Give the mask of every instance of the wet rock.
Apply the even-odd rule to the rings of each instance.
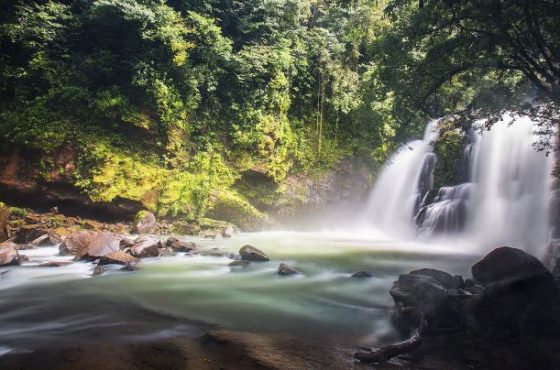
[[[78,231],[74,232],[67,236],[63,243],[59,247],[59,254],[64,255],[72,255],[79,259],[86,255],[88,246],[98,233],[91,231]]]
[[[248,261],[261,262],[265,262],[270,261],[269,257],[262,251],[250,245],[245,245],[239,250],[239,254],[240,254],[242,259]]]
[[[503,338],[522,335],[555,336],[560,332],[560,291],[555,282],[553,275],[534,257],[518,249],[506,247],[502,247],[493,251],[472,267],[472,271],[476,281],[484,284],[482,292],[473,299],[466,311],[466,320],[470,330],[483,336]]]
[[[462,306],[462,302],[456,300],[453,294],[440,282],[431,276],[416,274],[406,274],[398,276],[400,277],[392,286],[390,293],[394,300],[396,309],[392,318],[397,327],[405,331],[410,328],[409,318],[405,313],[408,308],[412,308],[423,313],[429,321],[430,327],[435,328],[452,328],[458,326],[461,321]]]
[[[439,270],[426,268],[415,270],[410,272],[410,274],[415,274],[420,275],[429,276],[433,278],[443,285],[446,289],[460,289],[464,287],[464,282],[462,277],[458,275],[457,276],[453,276],[446,272]]]
[[[137,268],[137,263],[135,262],[127,262],[121,269],[121,270],[126,271],[135,271]]]
[[[227,265],[230,267],[246,267],[250,265],[250,263],[249,261],[241,260],[234,260]]]
[[[7,241],[0,244],[0,267],[2,266],[19,265],[21,262],[21,258],[16,247],[15,243]]]
[[[235,226],[231,225],[228,225],[222,232],[222,236],[225,238],[230,238],[239,233],[239,231]]]
[[[16,234],[13,241],[17,244],[28,244],[35,240],[43,235],[47,234],[49,232],[44,227],[38,224],[33,224],[31,225],[25,225],[20,228]]]
[[[538,259],[519,249],[508,247],[500,247],[491,252],[473,266],[471,270],[474,280],[484,285],[498,282],[506,280],[517,280],[538,279],[553,280],[552,276],[550,273]]]
[[[91,240],[87,247],[87,256],[90,258],[102,257],[119,251],[121,238],[112,233],[106,232],[100,232]]]
[[[116,264],[125,265],[128,263],[136,264],[138,261],[138,259],[127,253],[121,251],[117,251],[106,255],[101,258],[98,263],[99,265]]]
[[[104,266],[100,265],[96,265],[96,266],[93,271],[92,274],[94,276],[102,275],[106,270],[106,268]]]
[[[159,256],[164,257],[171,257],[176,256],[176,252],[171,248],[167,247],[163,248],[159,248]]]
[[[364,271],[361,271],[357,272],[350,276],[353,278],[370,278],[373,276],[369,273]]]
[[[125,250],[129,249],[134,246],[135,243],[136,242],[127,238],[122,238],[120,244],[120,248],[121,250]]]
[[[49,230],[47,234],[43,235],[36,239],[31,242],[30,245],[35,246],[53,246],[59,244],[63,242],[63,237],[59,235],[53,230]]]
[[[281,263],[278,268],[278,274],[282,276],[287,276],[300,274],[301,273],[292,267],[284,263]]]
[[[133,256],[141,258],[151,257],[155,257],[159,256],[158,241],[150,239],[145,240],[141,240],[135,243],[133,247],[130,248],[130,251]]]
[[[59,267],[66,266],[72,264],[72,262],[68,261],[48,261],[43,263],[42,263],[38,266],[41,267]]]
[[[133,230],[139,234],[148,234],[152,232],[156,228],[157,224],[156,219],[152,212],[146,211],[140,211],[136,216],[133,223]]]
[[[193,242],[183,242],[176,238],[172,237],[169,237],[165,243],[165,246],[168,247],[177,252],[189,252],[197,249],[197,245]]]

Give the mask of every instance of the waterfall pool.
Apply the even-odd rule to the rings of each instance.
[[[94,265],[87,262],[76,262],[60,267],[37,267],[41,262],[57,260],[68,261],[68,257],[57,256],[57,247],[49,247],[23,251],[31,260],[22,266],[2,268],[0,278],[0,355],[15,350],[28,350],[55,343],[86,343],[91,339],[109,341],[138,341],[200,336],[210,327],[264,334],[283,333],[304,337],[326,336],[331,340],[359,345],[383,343],[396,338],[389,324],[392,301],[389,292],[392,283],[400,273],[423,267],[439,268],[457,274],[469,275],[467,269],[478,256],[467,247],[458,249],[457,244],[424,244],[339,233],[264,232],[241,234],[231,239],[212,240],[194,239],[209,254],[217,254],[215,249],[235,253],[246,243],[266,251],[272,262],[254,263],[247,267],[229,267],[230,257],[206,255],[162,257],[143,260],[135,272],[111,270],[100,276],[92,276]],[[282,277],[277,274],[277,268],[282,261],[302,272],[299,276]],[[372,278],[351,278],[352,273],[366,271],[372,274]]]

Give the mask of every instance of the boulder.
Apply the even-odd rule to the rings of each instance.
[[[98,263],[100,265],[115,264],[126,265],[127,263],[132,264],[136,264],[138,261],[138,259],[127,253],[121,251],[117,251],[106,255],[101,258]]]
[[[560,290],[556,284],[553,275],[534,257],[521,250],[507,247],[502,247],[493,251],[472,267],[474,279],[483,285],[482,292],[475,297],[466,309],[466,320],[470,330],[484,336],[505,338],[515,336],[557,336],[560,331]]]
[[[64,255],[72,255],[77,258],[81,258],[87,254],[87,248],[90,243],[95,237],[98,233],[91,231],[77,231],[68,235],[64,241],[59,247],[59,254]]]
[[[63,237],[59,235],[56,231],[52,230],[49,230],[47,234],[41,236],[30,243],[30,245],[35,246],[53,246],[59,244],[63,242]]]
[[[392,287],[390,293],[394,300],[396,309],[393,315],[393,321],[399,329],[406,330],[410,329],[409,317],[404,314],[410,308],[423,313],[432,328],[453,328],[458,326],[461,321],[462,302],[455,299],[455,295],[442,284],[432,276],[416,274],[402,274]]]
[[[193,242],[183,242],[176,238],[172,237],[171,237],[167,239],[165,243],[165,247],[168,247],[177,252],[189,252],[197,249],[197,245]]]
[[[106,270],[106,268],[102,265],[96,265],[92,273],[93,276],[102,275]]]
[[[106,232],[100,232],[91,240],[87,247],[87,257],[92,258],[102,257],[111,254],[120,250],[120,244],[121,238],[116,235],[112,233]]]
[[[155,218],[154,214],[148,211],[140,211],[136,216],[133,223],[133,230],[139,234],[148,234],[152,232],[156,228],[157,224],[156,218]]]
[[[462,277],[458,275],[454,276],[446,272],[439,270],[426,268],[415,270],[410,272],[410,274],[415,274],[420,275],[429,276],[435,279],[447,289],[460,289],[464,288],[465,284]]]
[[[373,276],[369,273],[364,271],[361,271],[357,272],[350,276],[353,278],[370,278]]]
[[[301,273],[292,267],[284,263],[281,263],[278,268],[278,274],[282,276],[287,276],[300,274]]]
[[[140,239],[131,247],[130,251],[133,256],[141,258],[151,257],[155,257],[159,256],[159,250],[158,246],[159,244],[157,240],[149,239]]]
[[[270,261],[270,258],[262,251],[250,245],[244,245],[239,251],[239,253],[242,259],[247,261],[256,262],[265,262]]]
[[[517,280],[538,279],[552,280],[553,278],[550,273],[538,259],[520,249],[508,247],[501,247],[492,251],[481,260],[476,263],[471,269],[474,280],[482,285],[486,285],[507,280]]]
[[[15,244],[9,241],[7,241],[0,244],[0,267],[2,266],[19,265],[21,261],[18,251]]]
[[[48,230],[43,227],[42,225],[38,224],[33,224],[29,225],[25,225],[20,228],[16,234],[13,241],[17,244],[27,244],[48,233]]]

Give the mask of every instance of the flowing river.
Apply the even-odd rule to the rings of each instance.
[[[477,258],[476,254],[462,253],[452,246],[385,240],[369,235],[359,238],[355,235],[329,233],[263,232],[238,235],[231,239],[212,240],[194,239],[210,254],[216,253],[215,247],[235,254],[241,246],[249,243],[263,249],[270,257],[272,262],[254,263],[247,267],[228,267],[231,260],[228,256],[187,256],[183,254],[143,260],[135,272],[109,271],[101,276],[92,276],[93,264],[79,261],[63,267],[36,267],[40,262],[69,259],[57,255],[57,246],[24,251],[32,260],[19,267],[3,268],[0,280],[0,354],[15,350],[26,350],[53,344],[86,342],[91,339],[113,341],[146,341],[183,336],[200,336],[210,327],[259,333],[287,333],[305,338],[327,336],[334,341],[368,345],[389,341],[395,336],[389,323],[392,300],[389,294],[391,284],[399,274],[421,267],[434,267],[460,274]],[[280,262],[286,262],[302,272],[299,276],[283,277],[276,274]],[[351,278],[352,273],[363,270],[370,272],[373,278]]]

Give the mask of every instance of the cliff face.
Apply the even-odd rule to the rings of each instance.
[[[369,172],[365,166],[360,166],[347,158],[336,165],[333,169],[312,175],[301,173],[290,174],[281,186],[259,171],[246,171],[235,185],[236,190],[249,201],[243,204],[234,199],[223,198],[210,200],[213,204],[206,216],[216,219],[232,222],[246,230],[259,229],[265,227],[292,227],[315,224],[315,220],[326,216],[335,209],[352,208],[361,202],[367,195],[370,185]],[[1,200],[11,205],[36,209],[44,211],[56,206],[61,213],[111,221],[130,221],[139,210],[147,208],[142,202],[122,196],[118,196],[110,202],[94,201],[77,186],[74,174],[77,158],[76,151],[69,147],[63,147],[51,155],[27,150],[16,149],[0,152],[0,188]],[[261,218],[253,217],[255,208],[265,216]]]

